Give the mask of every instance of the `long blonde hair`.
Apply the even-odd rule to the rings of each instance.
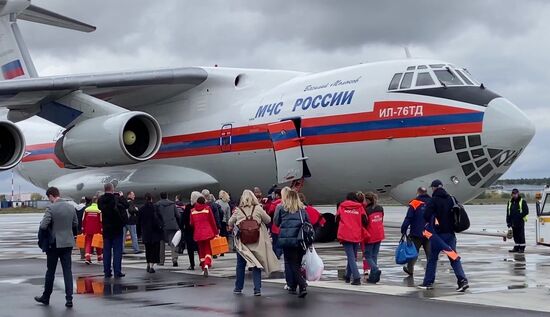
[[[222,190],[219,193],[219,199],[223,201],[224,202],[228,202],[230,201],[230,197],[228,193],[226,191]]]
[[[282,200],[282,204],[284,209],[290,213],[295,213],[304,208],[304,206],[299,197],[298,193],[294,190],[290,189],[292,190],[287,191],[285,195],[283,195]]]
[[[290,187],[287,186],[281,189],[281,200],[284,200],[287,193],[292,190]]]
[[[259,205],[259,201],[258,200],[252,191],[247,189],[248,190],[244,190],[240,199],[239,207],[244,207],[255,206]]]

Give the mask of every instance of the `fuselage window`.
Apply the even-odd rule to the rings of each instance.
[[[398,88],[399,87],[399,83],[402,75],[402,73],[396,73],[393,77],[388,88],[388,90],[394,90]]]
[[[404,89],[409,88],[411,87],[413,75],[415,73],[409,72],[407,72],[403,77],[403,79],[400,86],[400,89]]]
[[[471,81],[459,70],[455,70],[462,79],[467,85],[474,85],[472,81]]]
[[[435,75],[436,75],[440,82],[444,85],[463,85],[463,84],[459,78],[449,69],[444,69],[446,70],[434,70]]]
[[[429,72],[423,72],[422,73],[418,73],[416,82],[416,86],[428,86],[433,85],[435,84]]]

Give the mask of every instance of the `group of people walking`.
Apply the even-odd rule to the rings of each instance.
[[[164,265],[166,243],[171,247],[172,266],[178,266],[178,255],[186,247],[189,258],[189,270],[195,270],[195,252],[198,252],[200,268],[207,277],[215,257],[212,253],[210,241],[220,235],[228,238],[230,247],[237,252],[235,294],[243,294],[246,268],[252,271],[254,296],[261,296],[261,273],[268,275],[282,269],[279,260],[283,256],[287,291],[302,298],[307,295],[307,282],[302,271],[302,259],[310,245],[304,244],[304,224],[322,226],[325,220],[317,210],[307,204],[305,196],[290,188],[274,189],[268,198],[264,197],[260,189],[245,190],[236,204],[227,192],[221,190],[217,199],[207,190],[191,192],[189,204],[183,204],[178,196],[173,203],[164,192],[160,194],[160,200],[156,202],[151,194],[144,194],[144,206],[138,207],[135,202],[135,195],[132,191],[125,197],[120,193],[116,193],[112,184],[106,183],[104,194],[88,198],[77,209],[60,198],[59,190],[54,187],[47,189],[47,196],[52,204],[46,211],[40,226],[39,245],[47,255],[47,269],[44,292],[34,300],[49,305],[57,262],[61,261],[64,275],[67,307],[72,307],[72,292],[71,253],[74,246],[74,235],[80,231],[84,236],[84,261],[90,265],[94,251],[99,262],[103,261],[103,270],[105,278],[122,278],[122,256],[126,232],[130,232],[134,253],[141,252],[137,239],[139,233],[144,246],[148,273],[155,273],[155,265]],[[423,187],[417,188],[417,196],[410,201],[400,232],[414,244],[417,251],[423,248],[428,261],[421,289],[432,289],[435,281],[437,264],[441,252],[447,255],[457,279],[457,291],[462,292],[470,287],[456,249],[455,220],[453,211],[458,202],[444,189],[441,181],[435,179],[431,184],[432,195]],[[358,253],[362,250],[364,282],[375,284],[380,281],[382,272],[377,262],[381,244],[385,238],[384,223],[384,211],[375,193],[352,192],[337,206],[336,219],[338,227],[337,238],[344,248],[347,260],[344,282],[359,286],[363,282],[357,265]],[[527,204],[515,189],[507,208],[507,225],[514,230],[515,247],[510,252],[523,252],[525,247],[524,226],[528,212]],[[403,271],[410,276],[414,275],[416,257],[403,266]],[[102,235],[103,247],[99,249],[93,241],[98,234]],[[175,235],[181,235],[181,244],[173,244]]]
[[[462,267],[460,257],[456,251],[456,241],[453,209],[457,203],[455,199],[444,190],[441,180],[434,180],[431,184],[432,196],[430,197],[426,188],[420,187],[417,191],[417,197],[410,201],[406,216],[401,226],[401,233],[414,244],[417,252],[423,247],[428,261],[424,279],[419,288],[424,289],[432,289],[434,284],[438,259],[441,251],[447,255],[457,279],[457,291],[463,292],[470,287]],[[348,194],[345,201],[339,204],[336,219],[338,226],[338,239],[343,245],[347,259],[347,265],[345,275],[345,282],[354,285],[361,285],[361,277],[356,263],[359,247],[363,252],[364,263],[363,267],[366,282],[375,284],[380,281],[382,271],[378,265],[378,257],[381,243],[385,237],[383,221],[384,217],[384,210],[378,203],[378,196],[374,193],[366,193],[359,192]],[[414,273],[414,267],[417,260],[413,258],[403,267],[403,271],[411,277]]]

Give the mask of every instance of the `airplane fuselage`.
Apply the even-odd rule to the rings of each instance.
[[[442,84],[435,72],[450,70],[458,77],[455,67],[436,60],[404,60],[365,64],[314,74],[284,71],[216,68],[205,68],[209,76],[202,84],[158,103],[145,95],[130,99],[123,95],[95,94],[100,98],[129,109],[147,112],[158,120],[163,136],[161,150],[149,161],[132,165],[77,169],[67,169],[54,152],[54,146],[63,129],[37,118],[31,118],[18,124],[25,134],[28,152],[16,171],[39,187],[58,186],[66,196],[77,198],[100,191],[106,181],[114,182],[119,190],[157,193],[161,191],[188,195],[190,191],[207,187],[212,190],[225,189],[237,196],[245,188],[257,186],[266,189],[281,181],[281,172],[288,170],[290,180],[297,164],[302,168],[298,174],[307,176],[302,190],[313,203],[333,203],[342,199],[347,192],[359,190],[387,193],[403,203],[413,197],[418,186],[426,186],[437,177],[462,201],[472,199],[502,175],[530,141],[534,131],[530,122],[520,110],[504,98],[480,86],[465,72],[460,85]],[[519,132],[499,128],[499,124],[512,119]],[[278,128],[277,123],[286,121],[296,129]],[[397,88],[391,89],[392,79],[398,74]],[[425,82],[427,72],[432,82]]]

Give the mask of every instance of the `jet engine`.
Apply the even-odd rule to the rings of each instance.
[[[24,155],[25,151],[25,140],[23,135],[19,128],[14,124],[8,121],[0,121],[0,171],[10,169],[17,165],[22,159]]]
[[[84,120],[66,131],[61,139],[56,142],[55,152],[59,159],[63,161],[67,167],[100,167],[132,164],[150,160],[158,151],[161,144],[161,130],[157,120],[147,113],[131,111],[102,116]]]

